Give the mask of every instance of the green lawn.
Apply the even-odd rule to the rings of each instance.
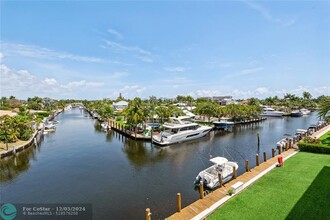
[[[321,136],[319,139],[323,145],[326,145],[330,147],[330,131],[328,131],[328,132]]]
[[[300,152],[287,160],[282,168],[276,168],[264,176],[250,187],[237,196],[230,200],[220,208],[215,211],[208,219],[238,219],[236,220],[247,219],[298,219],[330,219],[330,155]]]

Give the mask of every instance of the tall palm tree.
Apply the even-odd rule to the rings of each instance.
[[[321,102],[319,107],[320,109],[319,108],[319,112],[318,114],[320,118],[324,118],[326,120],[330,120],[330,96],[326,96],[328,97],[323,98]]]
[[[155,111],[157,115],[160,119],[161,120],[161,124],[165,123],[164,122],[164,119],[168,118],[170,116],[170,112],[169,112],[167,107],[166,106],[162,106],[162,105],[157,107],[156,106]]]
[[[136,138],[137,126],[138,124],[144,122],[146,116],[144,110],[145,106],[141,99],[139,98],[135,98],[131,101],[130,101],[128,106],[125,110],[125,114],[127,119],[128,124],[134,126],[135,132],[135,136]]]

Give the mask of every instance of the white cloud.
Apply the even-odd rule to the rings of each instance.
[[[57,84],[57,80],[53,78],[45,78],[47,79],[43,80],[44,83],[50,85],[56,85]]]
[[[260,95],[264,95],[268,93],[269,93],[269,89],[265,87],[260,87],[255,90],[256,94]]]
[[[178,85],[184,85],[186,86],[193,83],[194,81],[188,78],[184,77],[171,77],[173,78],[168,78],[161,80],[162,83],[166,83]]]
[[[65,85],[61,86],[64,88],[70,89],[74,89],[79,87],[83,87],[86,86],[86,81],[84,80],[80,80],[82,81],[74,81],[70,82]]]
[[[322,87],[313,88],[312,90],[312,94],[314,94],[314,96],[326,95],[330,95],[330,86],[320,86]]]
[[[240,71],[238,74],[241,75],[246,75],[259,72],[265,69],[262,67],[257,67],[255,68],[245,69]]]
[[[219,94],[219,91],[217,90],[197,90],[195,93],[196,96],[199,97],[210,97],[215,96]]]
[[[25,78],[29,80],[32,80],[36,77],[31,74],[26,70],[20,70],[16,72],[18,73],[18,75],[23,78]]]
[[[106,46],[111,48],[119,52],[127,52],[131,53],[142,61],[147,62],[154,62],[154,57],[151,52],[147,51],[136,46],[126,46],[112,41],[106,40],[103,41],[106,43]]]
[[[110,76],[109,74],[109,78],[113,79],[117,79],[130,75],[126,72],[116,72],[112,73]]]
[[[104,83],[102,82],[87,82],[86,85],[87,88],[93,88],[100,87],[104,86]]]
[[[235,64],[232,62],[222,62],[214,61],[210,61],[205,64],[206,68],[229,68],[234,66]]]
[[[112,96],[114,98],[118,97],[119,95],[120,92],[122,96],[126,98],[130,98],[141,97],[142,95],[147,89],[146,87],[135,84],[131,84],[133,85],[127,85],[120,89],[113,91]]]
[[[71,54],[70,53],[57,51],[46,48],[36,46],[32,45],[19,44],[9,43],[1,43],[1,48],[7,53],[5,54],[14,55],[18,55],[24,57],[32,58],[49,59],[59,59],[70,60],[80,62],[99,63],[101,63],[108,62],[100,58],[93,57],[87,56],[83,56]]]
[[[330,95],[330,86],[321,86],[317,87],[305,86],[301,86],[301,85],[296,88],[288,89],[282,89],[274,91],[275,95],[282,96],[288,93],[291,94],[293,94],[301,97],[304,91],[307,91],[311,93],[313,97],[317,97],[323,95]]]
[[[255,10],[259,13],[265,18],[270,21],[274,23],[277,23],[284,26],[291,26],[295,24],[296,22],[296,18],[281,19],[281,18],[274,17],[266,7],[262,6],[262,5],[252,1],[243,0],[242,2],[243,2],[251,8]]]
[[[20,70],[16,71],[11,69],[5,65],[1,64],[0,67],[0,84],[1,92],[3,96],[8,96],[13,95],[17,97],[25,97],[25,98],[33,96],[46,96],[55,98],[57,97],[66,98],[74,91],[78,92],[85,88],[92,88],[104,86],[104,82],[86,82],[85,80],[69,82],[65,84],[61,84],[54,78],[45,77],[47,78],[41,78],[31,73],[27,70]]]
[[[1,63],[4,57],[3,53],[0,52],[0,61]]]
[[[264,67],[254,67],[256,68],[252,68],[244,69],[236,73],[228,75],[225,77],[229,78],[241,76],[252,74],[259,72],[264,70]]]
[[[123,39],[123,35],[119,32],[117,30],[113,29],[112,30],[111,28],[107,30],[107,32],[113,35],[117,38],[119,39]]]
[[[168,67],[163,69],[167,71],[170,72],[183,72],[187,71],[187,68],[178,66],[176,67]]]

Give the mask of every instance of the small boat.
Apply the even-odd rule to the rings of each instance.
[[[221,174],[222,182],[223,183],[225,183],[231,180],[233,176],[233,172],[234,168],[238,169],[238,165],[236,162],[228,161],[226,158],[222,157],[216,157],[209,160],[214,164],[214,165],[202,171],[198,174],[194,183],[195,185],[199,185],[203,182],[204,186],[210,189],[213,189],[219,186],[219,173]]]
[[[304,109],[300,109],[300,112],[304,115],[308,115],[312,112],[310,110],[306,109],[302,108]]]
[[[51,123],[47,123],[49,124],[45,125],[45,129],[54,129],[57,127],[53,124]]]
[[[301,111],[297,110],[293,110],[291,113],[291,117],[301,117],[303,114]]]
[[[233,126],[234,126],[234,122],[230,121],[227,120],[230,118],[221,118],[221,120],[219,121],[214,121],[213,123],[216,129],[225,130],[232,130]]]
[[[287,142],[288,144],[288,139],[286,138],[284,138],[282,139],[276,143],[277,147],[281,147],[282,149],[285,148],[286,144]]]
[[[104,131],[110,130],[110,126],[109,128],[108,123],[101,123],[101,126]]]

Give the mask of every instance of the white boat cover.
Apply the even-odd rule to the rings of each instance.
[[[225,163],[229,161],[225,158],[223,157],[216,157],[211,159],[210,158],[210,162],[214,163],[215,164],[220,164],[220,165]]]

